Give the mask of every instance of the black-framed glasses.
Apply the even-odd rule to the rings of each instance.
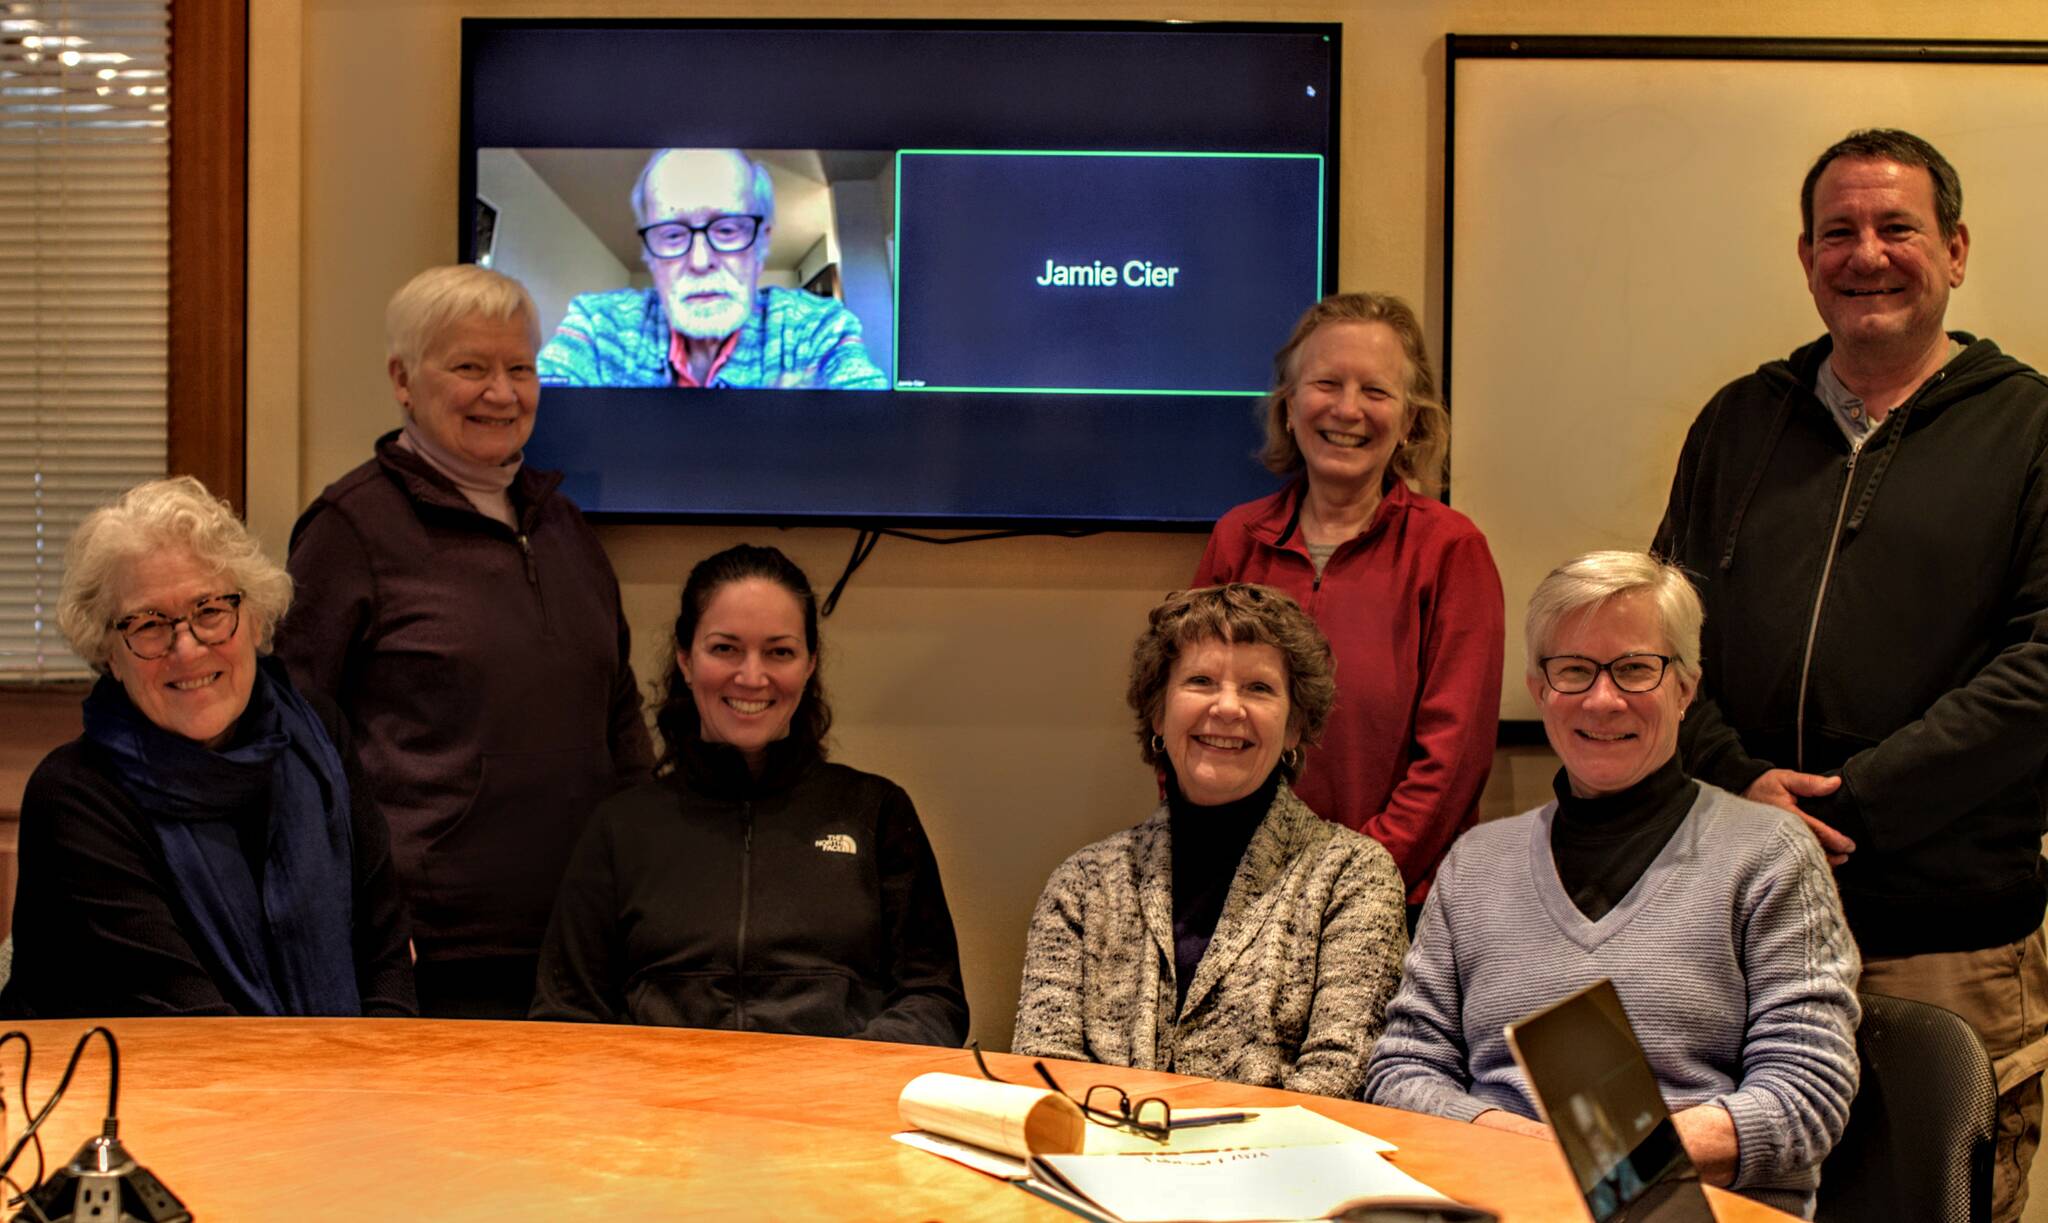
[[[178,625],[186,625],[194,640],[201,645],[217,645],[231,639],[237,630],[242,591],[205,596],[196,600],[188,615],[174,617],[152,610],[136,612],[113,623],[111,627],[119,634],[129,651],[140,660],[151,661],[163,658],[174,649]]]
[[[1089,1121],[1114,1128],[1126,1128],[1159,1142],[1170,1140],[1172,1126],[1171,1105],[1160,1097],[1146,1097],[1134,1100],[1122,1089],[1110,1084],[1098,1084],[1090,1087],[1081,1098],[1076,1098],[1059,1085],[1043,1061],[1033,1061],[1033,1068],[1051,1090],[1077,1105]],[[993,1082],[1008,1082],[991,1073],[977,1042],[970,1041],[968,1046],[982,1075]]]
[[[757,239],[765,217],[758,215],[735,214],[716,217],[703,225],[691,225],[681,221],[664,221],[642,227],[637,231],[647,252],[657,259],[674,259],[686,256],[696,236],[701,234],[712,251],[723,254],[738,253],[751,247]]]
[[[1602,672],[1607,673],[1618,690],[1627,693],[1644,693],[1658,688],[1672,660],[1671,656],[1648,653],[1631,653],[1603,663],[1578,655],[1557,655],[1540,658],[1538,662],[1547,684],[1560,694],[1569,695],[1584,693],[1592,688]]]

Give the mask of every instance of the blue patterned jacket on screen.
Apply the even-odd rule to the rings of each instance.
[[[759,290],[756,306],[740,329],[736,344],[709,379],[709,387],[888,390],[888,380],[869,358],[857,316],[839,301],[798,290],[770,287]],[[538,355],[539,378],[544,385],[614,387],[676,386],[670,359],[672,333],[657,290],[624,289],[581,294],[573,298],[558,329]]]

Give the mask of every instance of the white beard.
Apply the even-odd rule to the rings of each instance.
[[[721,339],[737,331],[744,323],[752,308],[741,284],[731,276],[713,276],[686,282],[680,279],[671,285],[664,297],[664,304],[672,329],[687,338],[703,340]],[[687,300],[691,293],[714,290],[727,295],[710,301],[692,302]]]

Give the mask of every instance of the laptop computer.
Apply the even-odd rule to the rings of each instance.
[[[1653,1075],[1611,981],[1604,979],[1506,1027],[1507,1040],[1580,1188],[1594,1223],[1714,1223],[1695,1169],[1673,1125]]]

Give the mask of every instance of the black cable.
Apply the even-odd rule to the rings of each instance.
[[[934,536],[897,528],[858,528],[852,552],[844,569],[820,607],[820,615],[827,618],[831,615],[854,574],[873,552],[883,536],[936,545],[948,545],[1031,537],[1077,539],[1099,534],[1100,530],[1079,528],[1073,529],[1041,528],[1005,529],[955,536]]]
[[[23,1148],[57,1106],[70,1083],[87,1044],[94,1035],[102,1036],[107,1046],[110,1060],[110,1075],[107,1113],[102,1132],[111,1138],[116,1132],[119,1077],[118,1046],[112,1033],[103,1026],[95,1026],[80,1037],[69,1059],[65,1070],[47,1102],[36,1114],[0,1161],[0,1178],[8,1174]],[[28,1104],[24,1096],[24,1108]]]
[[[19,1039],[23,1046],[23,1057],[19,1096],[25,1118],[29,1109],[29,1078],[32,1059],[32,1042],[26,1032],[16,1029],[0,1035],[0,1048],[10,1040]],[[9,1202],[10,1206],[19,1205],[33,1188],[41,1185],[46,1174],[46,1158],[41,1138],[38,1133],[34,1138],[39,1167],[35,1177],[25,1189],[10,1176],[0,1174],[0,1182],[14,1184],[20,1192],[16,1198]],[[4,1113],[4,1100],[0,1100],[0,1113]]]
[[[27,1219],[32,1223],[54,1223],[43,1210],[30,1191],[24,1190],[13,1203],[22,1206],[22,1213],[16,1216],[16,1220]],[[10,1176],[0,1176],[0,1181],[15,1183]]]
[[[841,596],[854,574],[866,560],[879,542],[879,532],[862,527],[857,532],[853,548],[845,567],[826,598],[820,607],[820,616],[829,617],[835,609]]]

